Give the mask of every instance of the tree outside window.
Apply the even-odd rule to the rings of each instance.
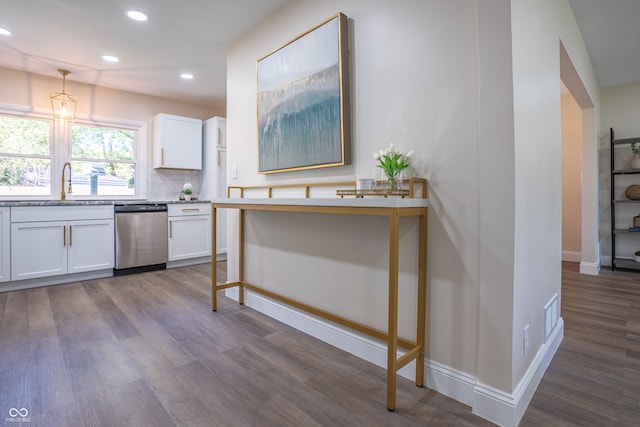
[[[0,196],[51,196],[51,152],[50,147],[51,123],[47,121],[13,117],[9,116],[0,116]]]
[[[72,174],[74,195],[103,196],[135,195],[135,174],[136,170],[135,153],[135,131],[108,127],[84,126],[72,126]]]
[[[73,190],[71,197],[128,196],[136,196],[136,174],[138,163],[136,156],[136,146],[139,130],[124,127],[87,125],[77,122],[71,127],[70,138],[66,128],[55,128],[58,124],[46,119],[8,115],[0,115],[0,197],[5,199],[38,196],[42,198],[50,198],[60,182],[62,164],[67,161],[71,163],[71,178]],[[69,158],[69,146],[71,154]]]

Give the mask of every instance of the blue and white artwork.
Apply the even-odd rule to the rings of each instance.
[[[343,130],[343,93],[340,18],[347,19],[340,14],[259,60],[257,65],[258,85],[258,126],[259,172],[266,173],[345,164],[345,144]]]

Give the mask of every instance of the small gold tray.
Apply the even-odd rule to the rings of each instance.
[[[393,196],[396,197],[407,197],[411,194],[408,189],[400,189],[396,190],[384,189],[368,189],[364,190],[352,189],[337,189],[337,195],[341,197],[348,196],[354,196],[357,198],[362,198],[366,196],[383,197]]]

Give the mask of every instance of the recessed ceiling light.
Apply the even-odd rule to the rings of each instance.
[[[179,76],[183,79],[188,80],[189,80],[194,78],[194,74],[184,73]]]
[[[11,35],[12,33],[8,29],[1,27],[0,28],[0,35]]]
[[[135,10],[130,10],[126,12],[126,15],[130,18],[137,21],[147,21],[148,19],[148,15],[142,12]]]
[[[102,59],[108,62],[110,62],[114,63],[119,62],[119,59],[117,57],[109,55],[104,55],[103,54]]]

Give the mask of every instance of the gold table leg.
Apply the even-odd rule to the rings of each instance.
[[[238,271],[239,291],[239,303],[244,305],[244,287],[242,283],[244,282],[244,244],[245,222],[245,210],[240,208],[239,213],[239,238],[238,261]]]
[[[419,216],[418,265],[418,293],[417,297],[418,301],[417,306],[417,329],[416,345],[420,348],[420,352],[416,359],[416,386],[422,387],[424,382],[425,337],[426,307],[426,292],[427,236],[427,222],[428,218],[426,208],[424,214]]]
[[[387,347],[388,355],[387,378],[387,408],[390,412],[395,410],[396,396],[397,350],[397,325],[398,303],[398,270],[399,248],[399,217],[398,213],[394,211],[389,217],[389,279],[388,322],[388,343]]]
[[[217,310],[217,247],[216,243],[217,237],[217,218],[216,216],[217,210],[213,204],[212,206],[212,270],[212,310],[215,311]]]

